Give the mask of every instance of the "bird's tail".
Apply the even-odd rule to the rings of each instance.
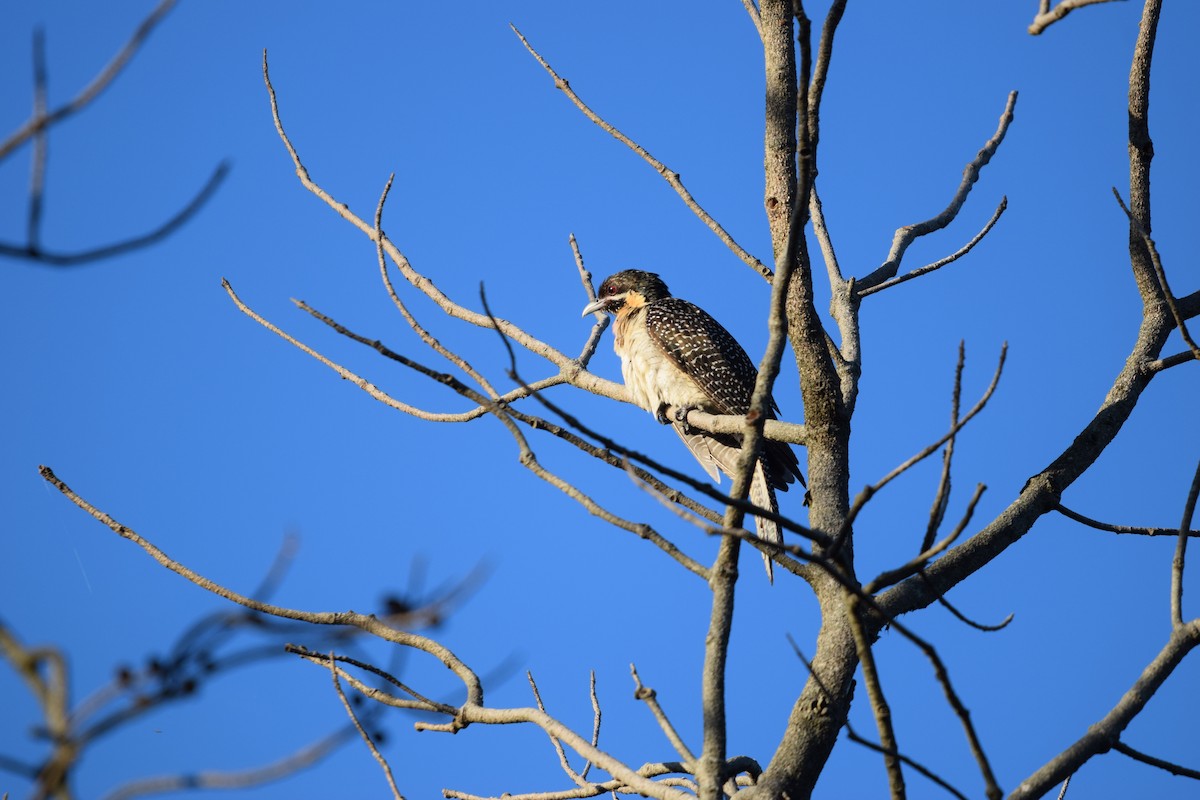
[[[775,493],[767,478],[761,459],[755,469],[749,493],[749,501],[760,507],[768,509],[774,513],[778,513],[778,506]],[[760,517],[755,517],[757,535],[760,539],[781,545],[783,541],[781,530],[775,521]],[[773,564],[770,557],[767,553],[762,553],[769,581],[773,584]]]

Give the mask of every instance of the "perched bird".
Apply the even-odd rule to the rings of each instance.
[[[621,360],[624,382],[634,402],[655,415],[661,424],[670,424],[711,477],[719,482],[719,471],[731,476],[740,456],[741,436],[733,434],[714,434],[687,426],[686,413],[694,409],[713,414],[740,415],[748,414],[758,371],[742,347],[725,328],[699,307],[673,296],[657,274],[627,269],[603,280],[596,301],[583,308],[583,316],[597,312],[614,313],[614,350]],[[787,443],[765,440],[752,477],[749,500],[757,506],[778,512],[775,490],[785,491],[795,479],[805,486],[796,455]],[[777,522],[756,516],[757,535],[764,540],[781,544],[782,538]],[[766,413],[772,419],[779,410],[772,398]],[[767,575],[773,582],[773,564],[764,553]],[[673,420],[666,417],[667,406],[677,409]]]

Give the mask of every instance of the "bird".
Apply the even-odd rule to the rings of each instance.
[[[692,410],[724,415],[748,414],[758,371],[742,346],[719,322],[698,306],[671,295],[666,283],[655,273],[631,269],[615,273],[602,281],[596,300],[583,308],[583,316],[603,311],[613,315],[614,351],[620,357],[623,380],[635,404],[652,413],[661,424],[670,424],[709,475],[719,484],[721,472],[732,477],[741,452],[741,435],[704,432],[686,424],[687,413]],[[775,491],[786,491],[795,480],[805,487],[797,457],[789,444],[766,439],[752,477],[749,500],[757,506],[778,513]],[[756,516],[757,536],[763,540],[781,545],[783,536],[776,521]],[[768,578],[773,584],[773,564],[769,555],[763,552]],[[771,397],[765,414],[773,419],[780,411]],[[667,417],[667,407],[675,408],[674,420]]]

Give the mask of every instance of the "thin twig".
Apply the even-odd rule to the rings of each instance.
[[[1050,0],[1039,0],[1039,10],[1033,21],[1028,28],[1028,33],[1032,35],[1039,35],[1052,24],[1064,18],[1072,11],[1086,6],[1109,2],[1113,0],[1060,0],[1059,4],[1050,10]]]
[[[1200,780],[1200,770],[1188,768],[1144,753],[1133,748],[1121,741],[1117,741],[1113,745],[1114,750],[1142,763],[1162,769],[1173,775]]]
[[[969,523],[979,500],[986,488],[983,484],[978,484],[960,521],[950,533],[936,544],[932,543],[923,551],[914,558],[900,567],[883,572],[864,587],[864,593],[873,594],[906,578],[924,569],[931,560],[950,546],[961,534]]]
[[[769,281],[773,275],[770,269],[738,244],[726,230],[701,206],[684,186],[679,174],[655,158],[644,148],[602,118],[587,105],[570,86],[569,82],[561,77],[557,73],[515,26],[509,25],[529,52],[553,79],[555,87],[562,91],[587,118],[632,150],[656,171],[676,192],[688,207],[738,258]]]
[[[904,800],[906,793],[901,761],[895,755],[899,750],[892,723],[890,707],[883,693],[872,646],[864,629],[859,608],[859,598],[849,592],[846,596],[846,613],[854,639],[856,651],[868,693],[872,711],[877,727],[892,800]]]
[[[1004,196],[993,215],[985,225],[970,241],[957,251],[950,255],[922,267],[915,269],[904,275],[895,277],[868,288],[860,289],[857,293],[858,297],[864,297],[934,271],[957,260],[971,251],[991,230],[1007,208],[1007,197]]]
[[[1199,461],[1188,493],[1172,562],[1171,597],[1171,606],[1172,624],[1178,627],[1183,625],[1183,615],[1182,606],[1184,569],[1188,534],[1200,491],[1200,463]]]
[[[458,354],[445,347],[420,324],[399,297],[388,274],[387,261],[383,244],[386,238],[382,229],[382,215],[395,177],[393,172],[389,177],[382,192],[377,205],[374,220],[374,238],[378,263],[383,283],[389,296],[410,327],[428,347],[456,366],[478,383],[491,400],[498,400],[498,394],[487,379]]]
[[[984,167],[988,164],[1002,142],[1012,121],[1018,92],[1012,91],[1009,95],[997,129],[964,170],[963,179],[947,207],[937,215],[922,222],[901,227],[896,230],[891,248],[883,264],[859,282],[860,294],[867,292],[895,276],[905,252],[915,239],[946,227],[957,216]]]
[[[967,796],[958,790],[931,770],[910,757],[898,752],[888,754],[882,746],[863,737],[856,732],[848,718],[844,723],[848,737],[852,741],[874,751],[887,755],[892,755],[916,771],[960,800],[967,800]],[[820,690],[828,699],[833,700],[832,695],[819,676],[815,674],[812,664],[804,655],[790,634],[787,637],[795,654],[804,666]]]
[[[572,768],[569,763],[561,741],[551,733],[546,732],[558,756],[561,767],[571,780],[581,787],[585,782],[581,775]],[[546,710],[538,688],[531,671],[527,670],[526,675],[535,699],[538,709],[544,713]]]
[[[602,714],[598,698],[596,687],[596,679],[595,670],[590,670],[589,691],[593,712],[593,733],[591,743],[593,748],[598,747],[601,726]],[[586,778],[593,765],[591,761],[587,761],[581,773],[581,778]]]
[[[683,760],[684,765],[690,771],[694,771],[695,757],[665,713],[658,702],[655,690],[649,687],[644,686],[640,679],[635,664],[630,664],[631,675],[635,683],[635,698],[645,703],[654,716],[660,728],[666,736],[668,740]]]
[[[479,404],[484,413],[496,414],[498,409],[503,409],[503,417],[523,423],[534,429],[544,431],[573,445],[584,452],[618,469],[624,469],[624,460],[609,450],[596,447],[570,432],[542,418],[520,412],[507,405],[507,400],[532,395],[544,402],[536,392],[548,384],[552,379],[522,385],[516,390],[505,395],[498,401],[492,402],[454,377],[434,371],[391,350],[377,340],[370,340],[351,331],[300,301],[296,304],[347,337],[368,345],[384,356],[430,377]],[[630,522],[607,512],[598,505],[584,503],[588,510],[605,520],[650,541],[695,574],[707,579],[707,569],[648,526]],[[371,384],[357,384],[361,378],[322,356],[316,356],[346,379],[354,382],[370,394],[379,391],[381,402],[415,416],[436,421],[460,421],[447,419],[456,415],[441,415],[416,409],[417,413],[408,410],[405,404],[381,392]],[[715,513],[678,491],[669,487],[655,476],[638,467],[636,475],[676,502],[697,514],[714,520],[718,519]],[[285,334],[283,338],[301,348],[306,348]]]
[[[1112,192],[1122,210],[1126,215],[1132,228],[1141,238],[1147,249],[1164,298],[1185,343],[1195,358],[1200,359],[1200,348],[1193,339],[1186,325],[1185,315],[1181,313],[1175,297],[1170,288],[1163,264],[1154,242],[1149,233],[1125,204],[1116,188],[1112,187]]]
[[[761,22],[758,9],[754,0],[742,0],[742,3],[748,14],[760,39],[762,38]]]
[[[389,673],[373,665],[343,654],[323,653],[310,650],[302,646],[288,644],[284,647],[285,651],[299,656],[312,662],[327,666],[330,661],[346,663],[380,677],[414,698],[416,704],[403,707],[416,708],[451,715],[455,713],[455,707],[431,699],[411,688]]]
[[[596,324],[594,325],[587,341],[577,360],[581,367],[586,368],[597,349],[603,333],[610,323],[610,316],[606,314],[600,314]],[[589,304],[595,301],[596,297],[591,274],[585,267],[583,257],[574,233],[570,233],[569,238],[569,243],[578,272]]]
[[[1106,523],[1087,517],[1066,507],[1060,503],[1054,505],[1055,510],[1067,517],[1095,529],[1120,534],[1133,534],[1147,536],[1179,536],[1179,528],[1169,528],[1130,526]],[[1200,530],[1189,530],[1186,534],[1190,537],[1200,537]]]
[[[447,648],[431,639],[387,625],[374,616],[351,612],[307,612],[261,602],[228,589],[172,559],[152,543],[86,501],[56,476],[49,467],[39,466],[39,474],[77,506],[120,536],[136,544],[161,565],[211,593],[249,609],[280,618],[297,620],[319,625],[346,625],[355,627],[389,642],[420,650],[434,657],[456,674],[466,687],[468,705],[482,702],[482,689],[475,674]]]
[[[952,487],[951,472],[956,437],[952,436],[948,441],[943,452],[943,463],[938,485],[930,512],[930,516],[920,550],[925,551],[932,546],[945,515]],[[965,367],[965,342],[960,339],[952,392],[951,415],[951,429],[955,427],[959,420],[963,371]]]
[[[1007,354],[1007,343],[1003,343],[998,362],[991,382],[979,400],[957,424],[953,425],[948,433],[898,466],[874,484],[866,486],[856,497],[836,537],[830,553],[836,557],[842,543],[853,526],[855,519],[867,502],[881,489],[897,477],[927,457],[952,438],[984,408],[994,392],[1002,374]]]
[[[336,694],[356,729],[385,774],[392,795],[395,800],[404,800],[395,783],[391,768],[385,757],[378,750],[371,737],[363,727],[343,691],[339,679],[339,672],[335,660],[335,654],[331,652],[329,656],[329,669]]]

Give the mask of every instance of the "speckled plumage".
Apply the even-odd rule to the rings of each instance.
[[[694,408],[713,414],[747,414],[758,372],[743,348],[723,326],[696,305],[671,296],[664,282],[654,273],[629,270],[612,275],[601,284],[598,301],[588,306],[584,313],[602,310],[614,313],[614,350],[621,359],[623,378],[634,402],[659,417],[662,407]],[[777,512],[776,489],[784,491],[797,479],[804,485],[796,455],[786,443],[766,440],[750,486],[749,500],[757,505]],[[708,433],[672,420],[673,428],[713,479],[719,481],[719,473],[733,474],[740,452],[740,436]],[[777,523],[756,517],[758,536],[768,541],[783,542]],[[773,418],[778,410],[772,399],[767,414]],[[772,563],[764,554],[768,575],[772,576]]]

